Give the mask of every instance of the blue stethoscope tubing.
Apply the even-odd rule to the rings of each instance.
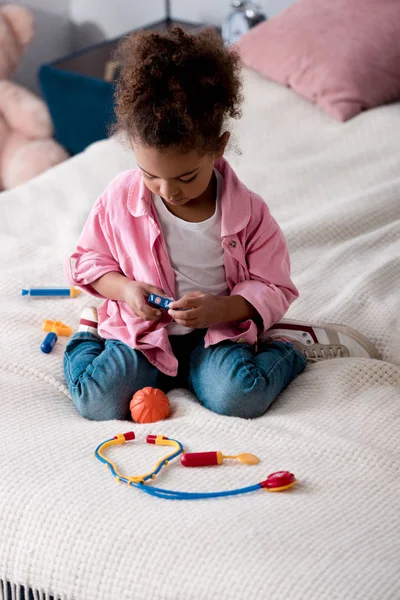
[[[154,487],[149,487],[141,483],[137,483],[130,481],[126,478],[116,473],[115,469],[111,462],[99,454],[100,449],[104,444],[113,440],[114,437],[99,444],[95,451],[96,458],[108,466],[113,476],[126,483],[141,490],[149,495],[160,498],[178,500],[191,500],[217,498],[222,497],[238,495],[256,491],[263,488],[260,483],[245,487],[223,491],[211,492],[184,492]],[[153,473],[143,477],[143,481],[153,479],[153,475],[157,475],[164,465],[162,462]],[[181,443],[176,440],[170,440],[179,444],[179,448],[174,454],[169,457],[169,461],[180,455],[183,451],[183,447]]]
[[[131,484],[152,496],[166,499],[185,500],[207,499],[238,495],[251,492],[262,489],[262,487],[260,483],[250,486],[236,489],[214,492],[192,492],[194,493],[186,492],[182,492],[160,488],[150,487],[145,486],[142,484],[131,483]]]

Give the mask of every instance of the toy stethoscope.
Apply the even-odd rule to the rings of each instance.
[[[117,480],[139,489],[150,495],[160,498],[182,500],[189,500],[213,498],[243,494],[263,489],[270,491],[284,491],[294,486],[296,482],[294,475],[287,471],[281,471],[271,474],[263,481],[247,487],[215,492],[182,492],[149,486],[145,483],[154,479],[163,467],[168,465],[169,461],[183,454],[181,461],[185,465],[184,457],[191,456],[183,453],[183,446],[179,441],[160,435],[148,435],[146,439],[147,443],[164,446],[170,446],[174,448],[172,452],[158,461],[153,470],[143,475],[133,476],[127,476],[121,473],[110,459],[104,456],[103,451],[112,446],[124,444],[128,441],[136,439],[134,432],[128,432],[123,434],[119,434],[113,438],[103,442],[95,449],[95,457],[107,466]],[[187,462],[186,466],[200,466],[200,464],[221,464],[222,458],[236,458],[234,457],[222,457],[221,452],[211,453],[197,453],[197,455],[216,455],[216,462],[206,462],[189,465]],[[238,455],[242,456],[255,456],[253,455]]]

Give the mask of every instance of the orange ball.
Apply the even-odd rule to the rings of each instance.
[[[138,423],[150,423],[165,419],[169,416],[170,410],[170,404],[167,396],[160,389],[149,387],[145,387],[134,394],[130,403],[130,408],[132,419]]]

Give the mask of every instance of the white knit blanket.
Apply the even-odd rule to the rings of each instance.
[[[288,315],[313,322],[321,320],[347,323],[370,337],[385,360],[341,359],[310,366],[281,396],[264,417],[251,421],[221,417],[201,407],[186,390],[171,392],[171,419],[158,424],[141,426],[119,422],[89,422],[77,415],[65,387],[61,361],[67,338],[60,338],[50,356],[42,354],[39,348],[44,336],[41,326],[44,319],[58,319],[76,329],[81,308],[93,299],[30,299],[19,297],[22,286],[64,285],[62,258],[71,251],[90,207],[112,176],[134,164],[131,155],[113,140],[102,142],[26,185],[0,196],[1,323],[0,370],[1,413],[0,424],[0,579],[12,585],[0,584],[0,598],[17,598],[22,589],[31,587],[38,598],[58,597],[68,600],[166,600],[307,599],[392,600],[400,598],[400,480],[399,476],[400,438],[400,110],[396,105],[370,111],[343,125],[335,122],[287,90],[247,72],[245,113],[234,138],[242,153],[230,156],[231,163],[245,183],[263,195],[287,236],[291,250],[293,274],[301,295]],[[109,454],[128,473],[141,473],[162,455],[162,449],[144,444],[147,433],[160,433],[180,440],[188,451],[221,450],[226,453],[253,452],[261,458],[259,466],[229,465],[208,469],[184,469],[178,462],[163,470],[157,481],[160,486],[190,491],[227,489],[252,484],[281,469],[292,470],[300,484],[289,493],[275,495],[261,490],[245,496],[196,502],[158,500],[115,481],[92,454],[101,441],[133,428],[138,440]]]

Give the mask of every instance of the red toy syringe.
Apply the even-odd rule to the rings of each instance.
[[[236,459],[245,464],[257,464],[259,461],[258,457],[253,454],[246,453],[235,455],[224,455],[219,451],[211,451],[209,452],[183,453],[181,457],[181,464],[186,467],[195,467],[217,465],[221,465],[225,459]]]

